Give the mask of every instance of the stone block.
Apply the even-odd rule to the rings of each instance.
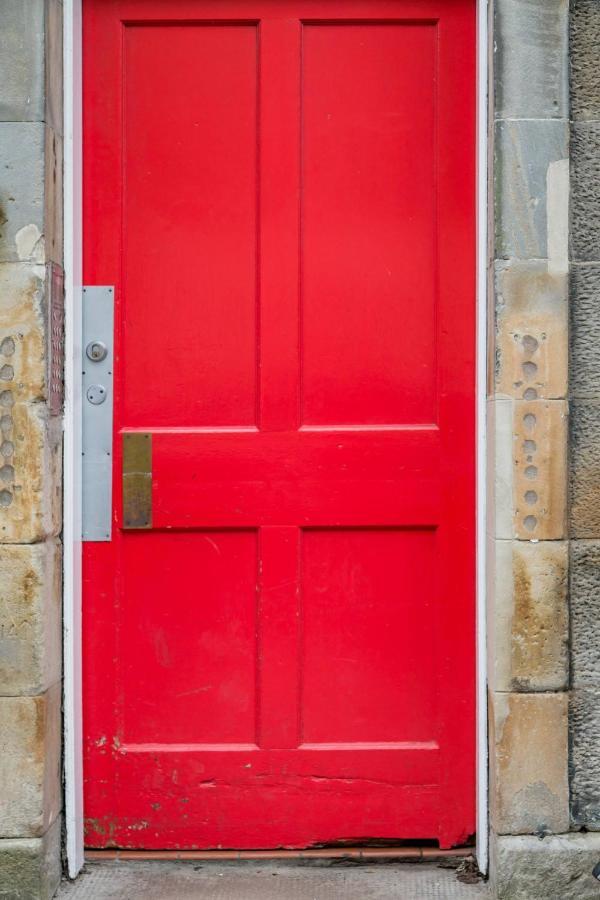
[[[536,118],[565,117],[568,113],[568,4],[563,0],[530,0],[526,4],[520,0],[495,0],[494,36],[495,106],[498,118]]]
[[[496,253],[499,258],[543,259],[548,257],[549,237],[558,227],[547,215],[548,179],[561,169],[552,164],[561,163],[565,168],[568,157],[568,126],[564,120],[499,120],[495,127],[495,155],[494,170]]]
[[[572,259],[582,261],[600,261],[600,123],[574,123],[571,129],[571,221],[570,234]]]
[[[0,97],[0,121],[13,122],[29,121],[40,122],[44,120],[44,33],[45,29],[44,0],[2,0],[2,26],[0,30],[0,71],[2,75],[2,89]]]
[[[600,68],[598,64],[598,48],[600,44],[600,6],[596,0],[571,0],[570,7],[570,91],[571,117],[576,120],[600,120]]]
[[[511,694],[503,693],[490,693],[490,810],[492,827],[500,834],[529,834],[560,833],[569,829],[569,802],[567,768],[567,717],[568,697],[566,693]]]
[[[567,588],[568,576],[568,554],[566,542],[546,541],[537,543],[517,541],[496,541],[493,550],[493,567],[495,574],[489,613],[489,625],[493,635],[489,648],[489,682],[492,689],[505,692],[516,691],[534,692],[566,690],[568,681],[568,642],[569,638]]]
[[[492,836],[490,851],[490,877],[493,897],[499,900],[598,900],[600,885],[591,872],[600,858],[600,835],[574,833],[548,836],[542,840],[534,836]]]
[[[600,687],[579,687],[571,692],[570,713],[570,767],[571,813],[573,823],[579,827],[585,827],[589,830],[600,831]]]
[[[61,521],[61,486],[62,432],[60,419],[49,416],[45,404],[15,403],[11,389],[0,390],[0,429],[2,436],[0,447],[3,462],[0,466],[0,543],[26,543],[38,541],[59,533]]]
[[[61,684],[56,682],[45,694],[35,697],[0,697],[0,798],[0,835],[4,837],[41,837],[58,816],[61,808],[61,786],[60,771],[61,749]]]
[[[589,401],[572,401],[570,407],[570,533],[572,538],[593,538],[600,537],[600,404]]]
[[[40,694],[61,678],[61,557],[59,544],[55,539],[44,543],[25,545],[0,545],[0,696],[15,695]]]
[[[566,517],[567,505],[567,436],[568,432],[567,405],[565,401],[520,400],[514,402],[513,435],[513,449],[514,471],[513,476],[514,536],[527,540],[556,540],[566,537],[567,527]]]
[[[0,172],[0,261],[30,261],[40,263],[44,262],[44,162],[45,128],[43,123],[1,122],[0,127],[0,158],[3,162]]]
[[[573,686],[600,686],[600,541],[589,541],[572,541],[570,547],[570,588],[572,675]]]
[[[45,343],[45,336],[47,332],[45,287],[46,271],[44,266],[27,263],[0,263],[0,390],[10,389],[13,402],[35,402],[46,398],[46,379],[47,361]]]
[[[570,277],[570,384],[571,396],[575,398],[600,400],[600,264],[573,264]]]
[[[61,878],[61,865],[60,844],[61,838],[60,819],[58,819],[41,838],[0,839],[0,900],[51,900],[59,886]]]
[[[567,394],[568,362],[568,316],[566,275],[549,272],[547,261],[500,261],[495,265],[496,317],[495,357],[496,361],[495,390],[499,395],[529,399],[550,399],[565,398]]]

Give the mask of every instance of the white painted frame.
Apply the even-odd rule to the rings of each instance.
[[[63,595],[64,635],[64,759],[66,850],[69,876],[74,879],[83,866],[83,801],[81,600],[81,382],[82,360],[81,333],[82,241],[82,0],[63,0],[64,62],[64,249],[65,282],[65,389],[64,444],[64,583]],[[488,0],[477,0],[477,399],[477,745],[477,837],[476,854],[480,870],[486,874],[488,866],[488,740],[487,717],[486,592],[486,501],[488,492],[486,458],[488,219],[488,111],[489,65]]]

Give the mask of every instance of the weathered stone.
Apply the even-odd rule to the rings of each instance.
[[[592,402],[575,401],[570,404],[570,532],[572,538],[595,538],[600,536],[600,405]]]
[[[61,685],[57,682],[45,694],[35,697],[0,697],[0,789],[0,835],[7,837],[37,837],[43,835],[59,814],[61,805],[60,761],[61,755]]]
[[[570,765],[571,813],[573,822],[578,826],[584,826],[590,830],[600,830],[600,689],[596,687],[579,687],[571,692],[570,713]]]
[[[501,258],[547,258],[548,252],[547,183],[551,164],[568,159],[568,127],[564,120],[513,120],[496,122],[495,166],[494,164],[496,249],[497,256]]]
[[[571,242],[572,259],[582,261],[600,261],[600,123],[577,123],[572,125],[571,136]]]
[[[0,72],[2,72],[2,87],[0,99],[0,120],[9,122],[32,121],[43,121],[44,113],[44,0],[2,0],[2,26],[0,30]]]
[[[567,44],[568,40],[568,3],[564,0],[530,0],[524,4],[521,0],[501,0],[495,3],[494,41],[495,51],[495,107],[498,118],[544,118],[566,116],[568,108]]]
[[[490,693],[490,802],[492,827],[500,834],[563,832],[569,828],[569,804],[567,770],[567,708],[568,698],[566,693],[511,694],[503,693]]]
[[[600,686],[600,541],[572,541],[570,547],[570,602],[571,618],[572,682],[574,686]]]
[[[514,534],[518,538],[536,540],[555,540],[566,537],[567,482],[567,405],[565,401],[518,400],[514,403],[513,442],[514,473],[513,478]]]
[[[584,834],[547,835],[543,840],[534,836],[491,836],[491,866],[492,896],[500,900],[597,900],[600,888],[598,882],[591,873],[600,858],[600,835]]]
[[[61,824],[59,817],[41,838],[0,839],[0,900],[51,900],[59,885],[61,876],[60,855]]]
[[[600,399],[600,264],[573,264],[571,271],[570,286],[570,383],[571,397],[585,399]]]
[[[598,49],[600,45],[600,4],[595,0],[571,0],[570,9],[570,59],[571,67],[570,90],[571,113],[572,119],[600,119],[600,68],[598,64]]]
[[[45,283],[46,271],[44,266],[27,263],[0,263],[0,390],[10,389],[14,402],[43,400],[46,396],[46,376],[47,362],[45,349],[46,321]]]
[[[43,123],[18,123],[2,122],[0,126],[0,157],[3,163],[0,169],[0,261],[20,261],[44,262],[44,153],[45,127]]]
[[[493,636],[490,641],[489,680],[491,688],[497,691],[555,691],[567,689],[568,676],[568,608],[567,603],[568,555],[566,542],[546,541],[536,543],[517,541],[496,541],[493,560],[495,575],[490,625]]]
[[[0,466],[0,542],[25,543],[42,540],[46,537],[58,534],[60,530],[61,508],[61,447],[62,433],[60,420],[49,416],[45,404],[14,403],[11,388],[0,389],[0,427],[3,439],[0,448],[5,445],[5,455]]]
[[[553,399],[566,397],[568,369],[567,359],[568,349],[567,279],[565,275],[549,274],[546,261],[501,261],[496,264],[495,273],[496,295],[496,391],[503,396],[531,399]]]
[[[45,543],[25,545],[0,545],[0,695],[41,694],[61,677],[61,615],[60,590],[61,586],[60,545],[53,539]]]

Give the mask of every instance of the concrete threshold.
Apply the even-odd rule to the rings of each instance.
[[[75,882],[64,882],[57,896],[61,900],[481,900],[490,896],[486,884],[481,881],[471,884],[460,882],[456,867],[449,868],[430,862],[401,862],[389,856],[371,859],[319,857],[287,859],[138,861],[129,859],[91,860],[87,862],[84,871]],[[466,865],[455,859],[444,864]]]

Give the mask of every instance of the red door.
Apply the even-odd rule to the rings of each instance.
[[[475,4],[472,0],[88,0],[84,3],[85,283],[116,286],[113,539],[85,545],[85,649],[86,829],[88,845],[142,848],[269,848],[366,839],[438,839],[443,848],[462,842],[474,831],[474,188]]]

